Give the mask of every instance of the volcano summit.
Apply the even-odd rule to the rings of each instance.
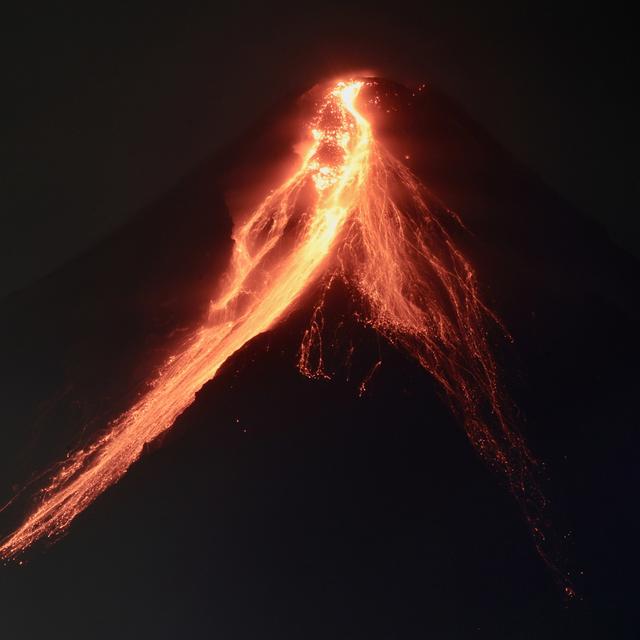
[[[411,442],[428,456],[441,449],[458,479],[481,473],[456,437],[441,434],[449,408],[484,461],[498,472],[524,512],[539,551],[570,594],[564,571],[558,571],[548,504],[540,488],[547,476],[529,449],[557,467],[573,428],[558,416],[549,420],[547,408],[560,389],[587,392],[588,371],[610,370],[615,348],[600,350],[586,339],[595,331],[617,331],[620,352],[635,353],[637,265],[609,243],[602,233],[546,190],[441,96],[423,86],[410,90],[387,81],[367,78],[322,84],[276,113],[227,153],[207,163],[116,236],[60,272],[6,301],[3,336],[11,336],[6,367],[16,363],[4,411],[16,428],[10,450],[27,452],[46,469],[49,451],[65,453],[52,471],[37,475],[14,462],[6,487],[24,475],[26,489],[9,500],[6,516],[18,522],[0,548],[5,559],[22,553],[39,540],[55,538],[107,489],[119,480],[117,496],[147,473],[162,476],[159,460],[184,457],[189,438],[207,442],[192,449],[202,471],[214,466],[235,441],[224,429],[229,424],[248,437],[265,424],[264,435],[253,435],[255,457],[258,441],[296,422],[300,431],[289,446],[302,448],[310,467],[301,472],[295,455],[277,453],[290,464],[288,478],[306,477],[311,486],[327,475],[317,467],[329,441],[339,450],[342,438],[363,438],[358,423],[375,430],[366,437],[399,443],[396,454]],[[124,478],[132,464],[174,424],[183,444],[175,437]],[[416,455],[406,453],[415,474],[410,503],[429,485]],[[258,202],[234,209],[230,244],[224,199],[234,196]],[[519,431],[517,404],[537,428],[528,447]],[[600,388],[621,389],[627,360],[618,359],[615,373]],[[519,370],[531,376],[530,387],[508,380],[498,372]],[[281,173],[259,196],[252,176]],[[45,326],[28,320],[37,306],[51,310]],[[516,366],[503,327],[507,327],[525,364]],[[187,423],[212,421],[209,435],[196,436]],[[281,370],[286,362],[314,380],[296,380]],[[547,435],[560,426],[565,429],[555,453]],[[191,495],[199,510],[207,502],[192,489],[176,495]],[[278,407],[260,416],[274,393],[279,393]],[[400,516],[392,507],[393,517],[381,530],[390,531]],[[368,469],[369,461],[360,458],[354,468]],[[486,518],[471,507],[467,517]],[[515,405],[504,389],[514,387]],[[237,469],[223,462],[231,478]],[[63,547],[83,533],[74,531]],[[586,419],[575,411],[574,425]]]

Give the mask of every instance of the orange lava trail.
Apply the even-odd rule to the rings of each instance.
[[[311,378],[330,378],[323,366],[322,342],[323,310],[327,293],[338,277],[359,294],[361,308],[357,316],[393,344],[403,349],[418,361],[440,384],[452,411],[464,426],[467,436],[484,461],[504,478],[529,524],[537,550],[569,597],[575,594],[562,570],[551,539],[547,502],[539,486],[538,464],[514,424],[512,403],[500,384],[496,362],[489,343],[488,330],[491,324],[504,331],[500,322],[480,299],[475,271],[456,246],[447,228],[461,225],[458,216],[436,201],[413,173],[379,144],[374,143],[371,150],[365,189],[360,194],[357,211],[348,218],[343,239],[336,251],[336,264],[327,274],[299,352],[298,369]],[[359,387],[361,395],[380,364],[379,360]]]
[[[111,424],[105,434],[88,447],[74,452],[42,492],[38,505],[19,528],[0,544],[0,556],[9,558],[23,551],[40,538],[54,536],[67,528],[73,519],[111,485],[119,480],[141,454],[143,447],[172,425],[180,414],[193,402],[196,392],[213,377],[227,359],[255,336],[269,329],[286,312],[318,274],[342,232],[346,219],[355,209],[365,183],[372,138],[370,125],[356,109],[355,102],[363,82],[338,83],[327,95],[321,105],[312,132],[314,141],[294,175],[268,196],[247,221],[234,231],[234,247],[231,264],[221,293],[211,306],[209,322],[194,335],[185,349],[167,362],[146,394],[129,410]],[[315,187],[314,202],[308,211],[303,210],[303,192],[310,184]]]
[[[324,276],[321,292],[300,350],[299,370],[310,377],[328,377],[322,362],[322,311],[327,290],[338,277],[357,292],[363,309],[358,316],[394,344],[406,350],[440,383],[451,407],[465,427],[468,437],[484,459],[504,476],[530,524],[538,550],[553,569],[554,563],[545,541],[545,501],[536,484],[536,465],[510,418],[510,404],[499,383],[496,364],[487,337],[487,324],[496,320],[480,300],[475,273],[447,232],[448,225],[458,223],[456,216],[436,202],[410,170],[375,141],[370,124],[355,106],[364,81],[337,82],[325,95],[312,128],[313,142],[294,175],[268,196],[246,222],[234,230],[234,252],[221,294],[212,302],[208,324],[197,331],[185,349],[166,363],[145,397],[110,425],[106,433],[91,445],[71,455],[41,494],[39,503],[21,526],[0,544],[0,556],[13,557],[42,537],[52,537],[66,529],[76,516],[125,473],[141,454],[144,445],[169,428],[226,360],[256,335],[271,328],[292,306],[312,281]]]

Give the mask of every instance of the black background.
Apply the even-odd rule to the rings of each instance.
[[[22,8],[6,22],[6,146],[2,147],[7,189],[3,261],[4,290],[19,288],[120,225],[122,230],[2,303],[2,493],[62,455],[81,424],[89,430],[120,409],[170,347],[171,336],[201,319],[211,287],[229,252],[229,217],[216,177],[239,161],[266,168],[293,142],[235,140],[266,109],[325,75],[352,68],[376,70],[406,81],[427,79],[450,95],[504,144],[498,146],[436,91],[406,115],[404,137],[426,182],[464,217],[474,234],[461,240],[478,270],[484,293],[517,339],[513,348],[497,343],[533,449],[549,464],[558,531],[580,598],[568,605],[533,548],[526,525],[501,484],[478,460],[427,377],[414,363],[361,328],[352,327],[360,359],[350,377],[338,365],[334,382],[306,381],[293,368],[298,341],[309,315],[305,305],[275,332],[260,337],[225,366],[167,437],[75,523],[68,536],[49,550],[36,549],[25,564],[0,568],[3,638],[104,638],[635,638],[638,522],[635,507],[637,432],[637,263],[609,241],[603,227],[589,223],[570,202],[600,221],[618,241],[637,252],[631,120],[631,58],[626,15],[554,8],[446,7],[338,7],[326,3],[284,8],[143,7]],[[363,374],[380,355],[384,363],[363,398],[356,391]],[[532,166],[542,182],[514,162],[508,152]],[[258,129],[269,131],[282,105]],[[3,532],[15,514],[4,513]]]

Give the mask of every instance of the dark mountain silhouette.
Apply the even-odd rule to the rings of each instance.
[[[294,366],[314,290],[275,330],[257,337],[225,365],[176,424],[118,483],[77,519],[65,540],[47,550],[35,549],[23,566],[8,565],[0,571],[6,638],[59,637],[250,638],[632,638],[636,632],[634,602],[638,517],[634,509],[639,439],[634,405],[638,387],[638,263],[612,244],[600,226],[582,216],[515,160],[448,99],[429,87],[414,92],[382,80],[383,107],[376,118],[377,135],[420,176],[434,195],[459,213],[468,230],[455,236],[477,270],[485,299],[512,333],[513,345],[495,336],[504,379],[522,413],[526,438],[547,466],[556,530],[580,597],[568,605],[533,546],[528,528],[502,483],[479,460],[423,369],[348,317],[348,293],[338,288],[332,293],[331,312],[349,324],[348,335],[356,350],[350,363],[330,356],[333,381],[303,379]],[[201,321],[231,248],[229,202],[240,208],[257,199],[287,165],[304,119],[305,101],[287,99],[232,147],[219,152],[114,235],[48,277],[4,300],[0,306],[0,337],[3,359],[0,489],[3,500],[128,405],[151,374],[187,332]],[[21,497],[0,516],[4,532],[16,523],[29,500]],[[378,358],[383,363],[360,398],[357,387]]]

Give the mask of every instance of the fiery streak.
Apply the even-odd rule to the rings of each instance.
[[[185,349],[167,362],[146,394],[129,410],[109,426],[107,432],[89,446],[73,453],[42,492],[40,503],[20,527],[1,543],[0,555],[9,557],[23,551],[39,538],[53,536],[67,528],[73,519],[111,485],[118,481],[141,454],[143,447],[172,425],[180,414],[193,402],[196,392],[213,377],[227,359],[255,336],[269,329],[291,306],[319,272],[330,254],[365,185],[372,142],[371,126],[356,109],[355,102],[363,82],[338,83],[328,94],[320,106],[312,131],[313,142],[294,175],[268,196],[246,221],[234,231],[234,248],[230,267],[221,293],[211,305],[209,322],[196,332]],[[304,211],[304,193],[311,183],[315,191],[309,211]]]
[[[362,304],[361,318],[394,344],[406,349],[441,385],[454,413],[460,418],[473,445],[490,464],[502,472],[531,525],[540,552],[545,557],[543,525],[544,499],[536,488],[533,470],[535,465],[520,436],[509,424],[509,404],[500,390],[495,362],[488,343],[486,325],[491,315],[480,300],[474,271],[454,244],[445,226],[458,218],[434,201],[414,175],[374,140],[370,124],[355,106],[363,81],[339,82],[326,93],[311,129],[313,141],[294,175],[268,196],[246,221],[234,230],[234,250],[221,292],[211,304],[209,322],[195,333],[185,348],[166,363],[146,394],[131,409],[115,420],[93,444],[70,455],[41,494],[39,503],[23,524],[0,544],[0,557],[14,557],[42,537],[51,537],[65,530],[76,516],[122,476],[140,456],[144,446],[168,428],[193,401],[197,391],[214,376],[224,362],[251,339],[272,327],[291,307],[312,281],[324,274],[321,293],[300,349],[299,370],[310,377],[327,377],[322,360],[323,309],[325,294],[336,278],[341,278],[358,293]],[[361,387],[361,392],[379,365],[378,361]]]

